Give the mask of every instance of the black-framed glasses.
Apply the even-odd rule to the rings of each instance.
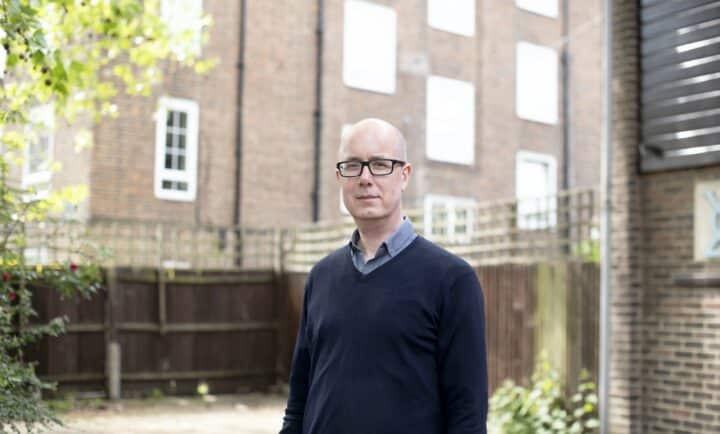
[[[361,175],[364,167],[367,166],[371,174],[375,176],[384,176],[392,173],[396,164],[405,165],[405,161],[393,159],[374,159],[366,161],[352,160],[338,162],[336,166],[339,173],[342,177],[357,177]]]

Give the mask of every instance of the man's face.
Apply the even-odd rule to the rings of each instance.
[[[403,166],[396,163],[391,174],[387,175],[372,175],[368,167],[364,166],[360,176],[344,178],[336,170],[336,176],[341,187],[344,204],[355,220],[379,220],[384,219],[388,221],[401,218],[401,202],[402,192],[407,185],[411,172],[412,166],[408,163]],[[340,161],[352,160],[365,161],[382,158],[403,160],[395,135],[386,133],[371,127],[361,131],[353,132],[339,153]]]

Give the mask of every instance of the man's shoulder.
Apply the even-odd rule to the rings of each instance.
[[[315,274],[319,272],[324,273],[333,270],[337,270],[340,265],[350,256],[349,245],[346,244],[332,252],[320,260],[312,267],[311,274]]]
[[[424,267],[434,270],[443,270],[443,274],[452,273],[460,273],[472,271],[473,267],[468,262],[462,258],[439,245],[419,235],[412,246],[417,249],[418,258],[415,260]]]

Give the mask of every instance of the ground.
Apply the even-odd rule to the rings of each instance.
[[[224,434],[277,434],[281,426],[286,397],[280,394],[243,394],[201,398],[166,398],[150,400],[126,400],[116,403],[99,403],[90,408],[78,409],[60,415],[65,425],[41,432],[57,434],[81,433],[134,434],[192,434],[201,433]]]

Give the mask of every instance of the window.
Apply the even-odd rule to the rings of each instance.
[[[428,24],[430,27],[466,36],[473,36],[475,29],[475,0],[428,0]]]
[[[194,101],[164,97],[159,100],[159,107],[156,117],[156,148],[154,189],[156,197],[169,200],[190,201],[195,200],[196,190],[197,155],[198,143],[198,105]]]
[[[430,76],[427,82],[427,102],[426,154],[429,159],[446,162],[470,165],[474,163],[475,143],[475,92],[472,83],[435,76]]]
[[[462,198],[449,196],[431,195],[425,196],[424,207],[424,231],[426,236],[430,238],[457,241],[467,240],[472,235],[473,229],[475,200],[470,198]]]
[[[347,86],[360,89],[390,94],[395,93],[396,83],[396,12],[391,8],[357,0],[346,0],[344,14],[343,81]]]
[[[518,201],[517,208],[517,227],[523,229],[542,229],[555,226],[556,222],[556,195],[557,191],[556,168],[556,162],[553,156],[533,152],[519,151],[516,157],[516,196]]]
[[[30,189],[34,191],[26,198],[30,200],[41,199],[48,197],[51,187],[52,167],[54,148],[54,107],[48,104],[34,108],[30,112],[30,122],[26,131],[30,138],[25,147],[25,155],[23,167],[22,185],[24,189]]]
[[[558,121],[558,63],[557,54],[553,49],[520,41],[517,45],[516,58],[516,113],[519,118],[555,125]]]
[[[162,0],[161,5],[161,17],[163,21],[168,27],[169,33],[171,37],[176,43],[171,48],[174,53],[182,58],[182,51],[189,52],[196,55],[200,54],[202,43],[201,39],[203,19],[202,15],[203,9],[202,4],[202,0]]]
[[[522,9],[542,15],[554,18],[558,16],[558,0],[516,0],[517,7]]]

